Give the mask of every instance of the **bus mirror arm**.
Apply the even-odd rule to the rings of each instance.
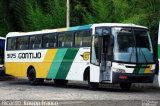
[[[98,34],[92,34],[92,36],[101,36]]]
[[[112,41],[110,43],[111,47],[114,47],[114,36],[112,34],[110,40]]]

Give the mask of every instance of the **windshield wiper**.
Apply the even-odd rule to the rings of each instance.
[[[139,52],[140,50],[141,52],[142,53],[144,58],[147,63],[148,63],[148,62],[145,55],[141,49],[142,48],[139,48]]]
[[[133,47],[131,52],[130,59],[130,63],[132,59],[132,52],[134,55],[134,49]]]

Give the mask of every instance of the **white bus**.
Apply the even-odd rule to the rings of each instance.
[[[0,37],[0,76],[3,76],[5,74],[4,67],[4,52],[5,42],[5,38],[4,37]]]
[[[43,83],[45,79],[53,79],[55,84],[66,85],[68,80],[83,81],[88,81],[89,88],[94,89],[98,88],[100,83],[118,83],[123,90],[129,90],[131,86],[131,83],[152,83],[154,78],[155,67],[155,63],[153,55],[153,50],[148,28],[132,24],[108,23],[101,23],[99,24],[93,24],[81,26],[49,30],[45,30],[32,32],[12,32],[7,34],[6,38],[5,59],[5,63],[6,73],[15,76],[24,77],[28,77],[29,81],[32,85]]]

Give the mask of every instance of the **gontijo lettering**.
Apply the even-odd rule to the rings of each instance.
[[[40,59],[41,57],[41,53],[39,52],[35,52],[37,53],[19,53],[18,56],[19,59]]]

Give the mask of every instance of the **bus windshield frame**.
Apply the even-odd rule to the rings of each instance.
[[[153,53],[153,49],[151,40],[148,29],[133,27],[113,27],[112,29],[112,33],[114,36],[114,48],[113,46],[114,61],[119,62],[127,63],[142,64],[154,63],[155,62]]]

